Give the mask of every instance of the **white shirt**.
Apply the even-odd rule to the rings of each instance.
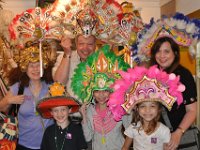
[[[145,130],[140,130],[138,133],[138,127],[139,127],[141,123],[140,122],[136,124],[138,125],[136,126],[135,127],[132,123],[125,131],[124,134],[129,137],[132,138],[133,138],[134,143],[133,146],[134,150],[163,150],[163,145],[164,143],[168,143],[170,140],[171,136],[169,128],[164,125],[165,124],[159,123],[159,127],[156,130],[156,131],[149,135],[148,135],[143,131]]]

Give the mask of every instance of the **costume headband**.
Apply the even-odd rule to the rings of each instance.
[[[120,76],[117,72],[117,70],[125,70],[130,66],[124,62],[121,58],[116,56],[113,52],[110,51],[110,46],[106,45],[100,49],[96,52],[87,58],[85,62],[80,63],[75,71],[74,76],[73,74],[71,86],[73,91],[78,97],[82,102],[90,102],[92,99],[94,90],[107,90],[111,92],[112,92],[112,88],[110,87],[114,82],[115,80],[120,78]]]
[[[66,87],[62,84],[58,82],[54,82],[53,84],[49,86],[49,97],[42,99],[37,105],[37,110],[41,115],[42,117],[47,118],[52,118],[51,112],[51,108],[57,107],[60,106],[70,106],[70,113],[74,113],[74,112],[78,111],[79,105],[76,100],[72,97],[69,96],[66,91]]]
[[[134,107],[137,104],[141,102],[148,101],[157,101],[163,104],[169,110],[171,110],[172,106],[176,101],[179,106],[183,101],[182,93],[185,89],[184,85],[180,83],[179,78],[174,74],[168,74],[165,72],[160,70],[155,66],[153,66],[148,69],[144,67],[137,67],[137,65],[134,69],[128,69],[128,72],[118,71],[122,78],[118,80],[117,79],[114,85],[113,84],[114,91],[110,96],[110,98],[108,102],[108,105],[114,116],[114,117],[117,121],[121,120],[121,118],[125,113],[129,113]]]
[[[166,36],[171,38],[179,45],[188,47],[194,45],[196,40],[200,38],[200,21],[195,20],[191,20],[187,17],[182,14],[178,13],[174,16],[175,17],[169,18],[164,17],[160,20],[158,20],[155,22],[152,18],[150,24],[145,26],[145,27],[142,31],[138,33],[138,36],[137,43],[132,46],[133,56],[133,60],[137,62],[138,61],[144,61],[150,58],[150,51],[154,43],[158,38]]]

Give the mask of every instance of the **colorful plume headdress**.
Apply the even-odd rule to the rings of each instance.
[[[180,83],[179,78],[174,74],[168,74],[164,71],[160,70],[155,66],[153,66],[148,69],[144,67],[137,67],[137,65],[134,69],[128,69],[128,72],[118,71],[122,78],[118,80],[116,80],[114,85],[113,86],[114,91],[110,96],[110,98],[108,102],[108,105],[114,116],[114,117],[117,121],[121,120],[121,118],[125,113],[129,113],[134,107],[137,104],[144,101],[157,101],[163,104],[169,110],[171,110],[172,106],[176,101],[179,106],[183,101],[182,93],[185,89],[184,85]]]
[[[59,13],[54,13],[57,17],[60,16],[63,20],[66,28],[65,32],[71,36],[71,35],[75,36],[81,34],[86,35],[84,36],[92,35],[96,36],[96,38],[102,41],[112,43],[119,45],[128,45],[128,42],[134,43],[136,39],[136,33],[143,28],[143,23],[138,10],[134,9],[132,3],[124,3],[121,5],[115,0],[85,0],[87,1],[79,0],[74,0],[70,2],[69,1],[57,0],[54,5],[54,9]]]
[[[196,43],[200,38],[200,21],[197,19],[191,20],[187,17],[180,13],[176,13],[176,15],[170,18],[166,17],[164,17],[160,20],[154,21],[152,17],[150,24],[146,25],[144,29],[139,32],[137,36],[138,38],[136,44],[133,44],[132,47],[133,60],[137,62],[139,61],[139,62],[147,60],[150,58],[150,51],[154,43],[158,38],[166,36],[171,38],[179,45],[183,46],[190,47],[190,52],[193,56],[194,54],[194,46]]]
[[[19,49],[19,56],[16,57],[23,57],[24,63],[23,61],[19,59],[20,66],[23,71],[27,67],[27,63],[37,60],[40,62],[40,75],[42,78],[43,72],[43,67],[46,67],[47,61],[51,59],[50,58],[46,58],[52,54],[50,54],[52,49],[47,48],[49,49],[46,51],[44,51],[47,40],[50,44],[50,39],[61,39],[64,29],[61,23],[62,19],[52,15],[53,7],[50,7],[46,9],[42,9],[39,7],[35,7],[37,8],[29,9],[18,15],[14,18],[9,27],[9,30],[12,43],[15,47]],[[39,43],[37,48],[34,46],[31,48],[26,47],[27,43],[29,43],[30,42],[35,43]],[[27,54],[33,54],[35,55],[30,55],[30,60]],[[49,55],[47,55],[48,50],[49,51]]]
[[[80,63],[75,71],[73,78],[72,76],[72,81],[71,86],[73,91],[78,97],[82,102],[90,102],[92,99],[94,90],[107,90],[112,92],[112,88],[110,87],[114,82],[115,80],[120,78],[120,76],[117,72],[117,70],[125,70],[130,66],[124,62],[121,58],[116,56],[113,52],[110,51],[110,46],[106,45],[100,49],[90,56],[89,56],[85,62]]]
[[[61,25],[61,19],[56,17],[52,15],[53,8],[43,9],[39,8],[41,7],[37,7],[35,8],[26,10],[21,14],[16,16],[11,23],[9,27],[10,34],[12,42],[19,44],[20,44],[21,48],[27,41],[42,41],[46,39],[61,39],[64,29]]]

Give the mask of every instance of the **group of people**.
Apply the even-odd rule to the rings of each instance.
[[[19,132],[17,146],[16,150],[58,150],[71,149],[69,150],[87,149],[86,141],[92,141],[92,150],[128,150],[133,142],[133,148],[136,149],[135,144],[135,135],[139,136],[140,130],[144,132],[142,140],[155,133],[159,130],[167,137],[162,141],[160,149],[173,150],[177,149],[180,143],[182,135],[191,127],[195,120],[197,115],[197,96],[195,82],[191,73],[184,67],[180,63],[180,53],[179,46],[170,37],[161,37],[156,40],[151,50],[151,57],[149,66],[156,65],[158,69],[174,74],[180,77],[180,82],[186,87],[183,93],[183,103],[179,105],[175,102],[171,110],[166,110],[172,129],[168,127],[164,119],[160,114],[162,110],[160,103],[153,101],[143,101],[134,107],[132,112],[128,115],[124,115],[120,121],[115,120],[107,104],[110,95],[113,91],[111,86],[119,76],[111,77],[114,72],[109,74],[108,68],[102,71],[102,67],[109,67],[104,64],[110,56],[105,56],[103,61],[99,63],[95,52],[96,44],[95,36],[91,35],[86,37],[82,35],[78,35],[75,40],[77,51],[71,51],[71,41],[68,37],[63,37],[61,42],[64,52],[61,62],[53,78],[52,73],[52,69],[53,65],[50,61],[46,66],[43,65],[44,72],[42,77],[40,77],[40,62],[38,55],[35,50],[39,53],[38,46],[33,44],[26,48],[32,55],[33,51],[35,55],[23,56],[21,58],[22,62],[28,62],[25,66],[25,70],[23,70],[24,66],[20,65],[9,73],[9,82],[12,86],[6,96],[0,102],[0,110],[6,112],[15,104],[21,104],[18,112]],[[82,120],[81,124],[76,124],[70,123],[68,116],[74,106],[69,103],[61,102],[57,105],[50,106],[46,111],[50,111],[51,117],[55,118],[55,123],[50,119],[40,117],[40,108],[37,109],[38,103],[42,104],[44,101],[41,100],[49,94],[49,86],[56,81],[67,85],[67,92],[73,97],[90,96],[88,100],[80,100],[83,102],[79,110],[82,116]],[[98,75],[95,79],[91,80],[86,83],[85,90],[82,86],[83,82],[77,78],[73,77],[74,71],[81,78]],[[91,70],[86,69],[84,74],[79,74],[76,68],[87,67],[92,62],[94,62],[93,66],[89,66]],[[135,131],[134,123],[140,121],[139,130]],[[23,87],[23,93],[18,95],[19,87]],[[73,88],[73,84],[77,81],[80,86]],[[126,138],[124,141],[124,136],[122,130],[124,126]],[[117,68],[123,70],[119,63]],[[155,124],[149,128],[153,124],[149,124],[154,120]],[[143,149],[149,149],[146,144]],[[80,93],[75,91],[80,90]],[[151,142],[155,144],[156,141]],[[142,143],[145,141],[139,141]],[[90,74],[91,71],[94,73]]]

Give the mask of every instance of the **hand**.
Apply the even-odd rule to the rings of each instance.
[[[72,44],[71,39],[65,36],[61,39],[61,41],[60,45],[61,45],[63,49],[65,54],[67,55],[71,55],[71,48]]]
[[[8,104],[22,104],[24,101],[25,96],[23,95],[14,95],[10,92],[8,92],[5,97],[6,101],[7,99]]]
[[[163,150],[169,150],[168,145],[168,143],[164,143],[163,146]]]
[[[87,119],[86,115],[88,104],[89,103],[83,103],[79,110],[79,111],[81,114],[83,118],[83,123],[87,122],[86,121],[86,117]]]
[[[182,133],[178,130],[177,130],[171,134],[171,138],[169,143],[167,145],[168,149],[166,150],[176,150],[180,142],[182,135]]]

